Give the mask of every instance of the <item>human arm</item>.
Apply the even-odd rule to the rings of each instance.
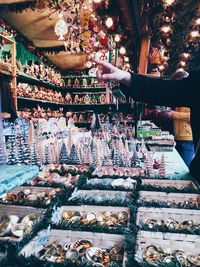
[[[132,74],[120,70],[109,63],[97,60],[93,60],[100,66],[97,72],[97,76],[99,80],[106,81],[115,80],[120,82],[122,84],[121,89],[124,94],[133,98],[137,101],[141,102],[145,102],[162,106],[186,106],[188,107],[194,104],[198,104],[198,91],[197,89],[200,82],[200,76],[199,72],[192,74],[187,78],[180,80],[164,80],[159,78],[155,78],[145,77],[144,75]]]
[[[172,119],[176,120],[180,120],[188,122],[190,122],[190,113],[188,112],[181,112],[171,111],[171,115]]]

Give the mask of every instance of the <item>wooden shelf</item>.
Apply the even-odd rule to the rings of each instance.
[[[48,89],[51,89],[60,91],[69,90],[65,87],[61,87],[61,86],[54,85],[48,82],[46,82],[42,80],[36,79],[38,78],[33,78],[23,74],[19,74],[18,76],[17,74],[17,81],[22,83],[26,83],[32,85],[37,85],[42,86]]]

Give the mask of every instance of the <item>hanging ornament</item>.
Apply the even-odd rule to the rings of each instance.
[[[65,22],[63,18],[63,14],[61,13],[57,16],[59,17],[59,21],[56,24],[54,30],[56,35],[60,37],[59,38],[58,40],[64,40],[64,35],[66,35],[68,30],[67,24]]]

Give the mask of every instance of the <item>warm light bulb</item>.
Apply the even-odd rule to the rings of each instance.
[[[183,68],[184,67],[186,66],[186,62],[185,61],[181,61],[180,64]]]
[[[164,26],[160,29],[165,33],[167,33],[171,31],[171,27],[169,26]]]
[[[119,42],[121,39],[120,35],[116,34],[118,35],[115,35],[114,41],[117,42]]]
[[[192,38],[195,38],[199,36],[199,31],[195,30],[196,31],[193,31],[190,33]]]
[[[106,19],[105,23],[107,27],[107,28],[111,28],[113,25],[113,19],[110,17]]]
[[[179,68],[175,71],[177,72],[181,72],[185,71],[184,68]]]
[[[190,55],[189,53],[183,53],[182,56],[186,59],[188,59]]]
[[[166,68],[162,65],[160,65],[159,68],[160,71],[162,71]]]
[[[164,0],[164,4],[167,6],[169,6],[173,4],[174,2],[174,0]]]
[[[126,54],[126,49],[123,47],[122,47],[119,49],[119,53],[122,55]]]
[[[124,61],[127,62],[129,62],[129,58],[128,57],[124,57]]]
[[[200,25],[200,18],[196,19],[195,23],[196,25]]]

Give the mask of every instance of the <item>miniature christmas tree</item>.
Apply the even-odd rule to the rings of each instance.
[[[5,164],[6,157],[5,156],[5,149],[3,137],[3,130],[2,119],[0,116],[0,164]],[[1,96],[0,98],[0,115],[1,113]]]
[[[7,164],[12,165],[14,165],[18,163],[17,159],[16,146],[15,140],[15,136],[10,136],[7,143],[9,151],[8,153]]]
[[[101,127],[99,116],[98,114],[93,114],[91,126],[91,129],[95,131],[100,129]]]
[[[140,161],[136,150],[134,150],[133,155],[131,159],[131,167],[139,167],[140,165]]]
[[[29,145],[25,137],[19,136],[18,138],[16,148],[17,146],[17,160],[19,165],[28,164],[30,164],[31,158]]]
[[[149,177],[153,177],[154,175],[153,164],[153,160],[152,156],[148,154],[146,160],[146,175]]]
[[[166,177],[166,165],[165,158],[164,154],[162,154],[160,164],[159,170],[158,171],[159,177],[163,178]]]
[[[47,144],[45,147],[45,159],[44,164],[46,165],[50,164],[49,150],[48,145]]]
[[[41,164],[38,152],[37,151],[36,146],[37,145],[33,144],[32,149],[31,161],[31,165],[36,165],[40,167],[41,165]]]
[[[74,144],[73,144],[70,152],[69,159],[71,164],[80,164],[80,159],[79,159],[77,150]]]
[[[123,166],[122,158],[120,152],[118,150],[114,150],[113,161],[113,165],[116,166]]]
[[[65,142],[63,142],[61,148],[59,159],[59,163],[61,164],[65,164],[69,163],[69,154],[68,154]]]

